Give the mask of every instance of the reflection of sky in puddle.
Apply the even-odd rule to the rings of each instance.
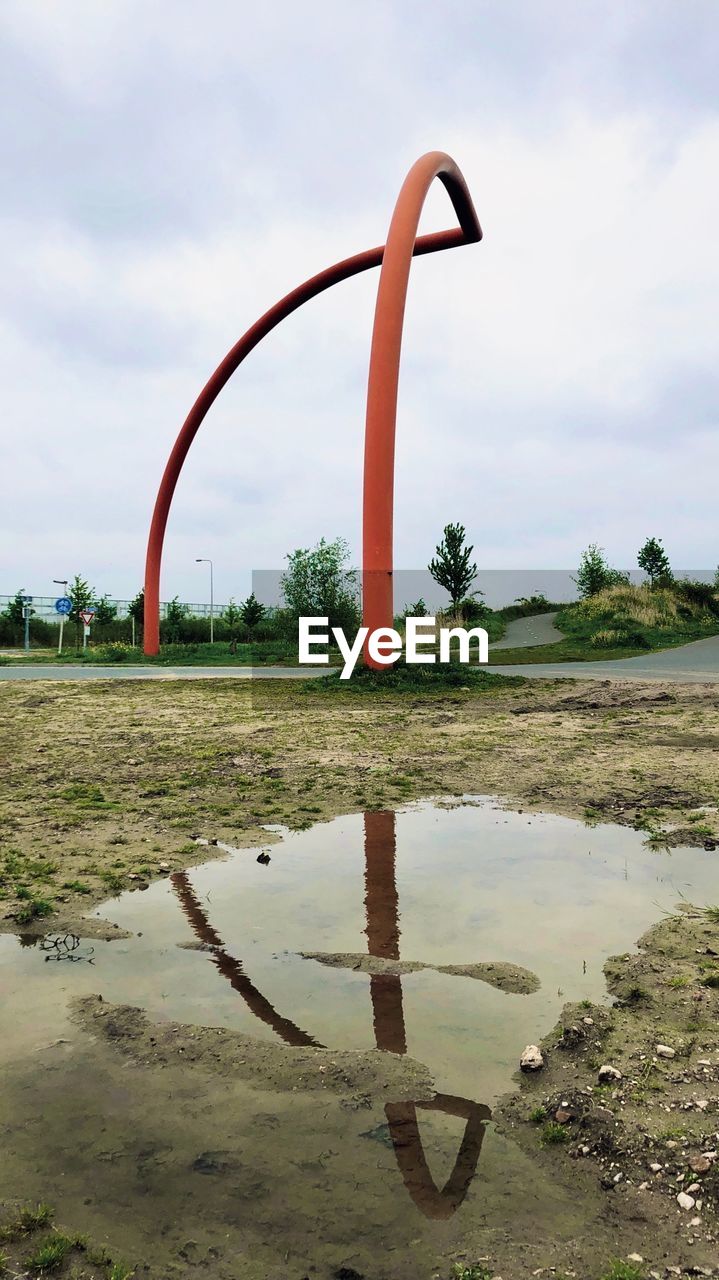
[[[26,980],[54,981],[68,993],[101,990],[108,1000],[141,1004],[152,1017],[231,1026],[260,1036],[275,1037],[271,1019],[260,1021],[212,954],[185,950],[177,945],[198,938],[181,900],[189,895],[223,949],[227,968],[240,963],[241,980],[311,1041],[342,1048],[363,1048],[375,1045],[369,976],[299,958],[300,951],[391,954],[382,948],[383,917],[392,883],[396,883],[399,957],[439,965],[508,960],[536,972],[542,985],[533,995],[508,995],[479,980],[424,971],[402,977],[401,992],[408,1052],[429,1065],[439,1088],[454,1092],[481,1091],[487,1101],[504,1087],[525,1043],[547,1032],[565,999],[604,998],[603,962],[608,955],[631,947],[640,932],[682,898],[700,903],[716,898],[712,857],[699,848],[657,853],[644,847],[642,834],[614,826],[589,827],[557,816],[506,812],[488,802],[445,810],[422,805],[396,815],[396,858],[374,864],[375,938],[367,933],[365,823],[358,814],[294,833],[272,846],[269,865],[258,864],[255,849],[193,869],[181,883],[159,882],[146,891],[125,894],[97,911],[137,936],[109,944],[95,943],[94,964],[51,964],[36,948],[18,952],[15,940],[5,939],[0,954]],[[376,839],[386,845],[392,828],[379,820]]]
[[[430,1217],[445,1217],[461,1202],[479,1156],[488,1105],[508,1087],[523,1046],[547,1033],[565,1000],[606,998],[602,967],[607,955],[626,950],[649,924],[683,898],[701,905],[716,898],[712,856],[698,849],[656,853],[645,848],[641,834],[611,825],[591,829],[558,816],[510,813],[484,802],[445,810],[422,804],[404,812],[348,816],[286,837],[272,848],[269,864],[257,863],[258,850],[245,850],[113,901],[97,911],[135,935],[119,941],[22,947],[11,937],[0,939],[0,986],[11,996],[4,1013],[22,1021],[22,1010],[41,1010],[43,1001],[99,991],[109,1001],[139,1004],[154,1018],[230,1027],[290,1043],[345,1048],[379,1048],[408,1053],[430,1066],[438,1093],[422,1121],[466,1130],[444,1193],[437,1192],[424,1167],[415,1104],[389,1101],[385,1112],[400,1169],[411,1195]],[[301,958],[299,952],[358,953],[440,965],[509,960],[538,974],[542,988],[531,995],[507,994],[480,980],[425,971],[402,976],[371,976]],[[206,953],[177,946],[200,939],[212,949]]]

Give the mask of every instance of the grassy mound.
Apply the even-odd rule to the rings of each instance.
[[[719,593],[705,584],[680,581],[660,588],[627,584],[618,584],[561,610],[556,624],[572,640],[581,641],[600,654],[605,650],[628,649],[644,651],[676,645],[719,632]]]
[[[524,678],[494,675],[477,666],[462,665],[458,663],[425,665],[408,665],[402,661],[381,671],[359,665],[348,680],[340,680],[339,672],[304,682],[303,689],[313,692],[320,692],[329,696],[340,694],[393,693],[400,692],[417,693],[447,690],[476,692],[481,691],[493,692],[503,687],[516,686],[525,682]]]

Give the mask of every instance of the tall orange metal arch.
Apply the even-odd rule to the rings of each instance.
[[[183,424],[165,468],[156,499],[148,538],[144,591],[144,652],[149,655],[159,654],[159,603],[162,551],[170,507],[179,475],[190,447],[210,407],[239,365],[267,334],[304,303],[337,283],[378,265],[382,267],[376,305],[369,371],[365,444],[363,518],[363,623],[372,630],[393,625],[393,516],[395,428],[403,320],[412,257],[479,241],[482,233],[467,185],[456,163],[443,152],[430,152],[418,159],[409,172],[397,200],[386,244],[342,260],[306,281],[274,305],[233,346],[204,387]],[[440,178],[450,197],[459,225],[447,230],[417,237],[419,217],[433,179]]]

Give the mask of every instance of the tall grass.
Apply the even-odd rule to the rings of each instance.
[[[719,593],[705,587],[697,591],[694,584],[679,581],[660,588],[620,583],[606,588],[562,610],[558,620],[560,627],[575,637],[582,637],[596,648],[635,647],[657,648],[663,643],[719,632]]]

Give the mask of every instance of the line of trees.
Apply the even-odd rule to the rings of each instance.
[[[268,610],[253,593],[237,605],[233,599],[215,618],[215,637],[235,650],[239,643],[295,639],[298,616],[328,616],[330,627],[339,626],[349,635],[361,622],[359,573],[350,567],[350,548],[342,537],[329,541],[322,538],[314,547],[297,549],[286,556],[287,567],[281,578],[282,605]],[[427,568],[432,577],[449,595],[453,614],[472,626],[491,614],[475,584],[478,570],[463,524],[449,522]],[[117,608],[106,595],[98,596],[85,579],[77,573],[66,591],[73,605],[69,617],[78,649],[81,642],[81,612],[90,607],[96,612],[91,636],[94,642],[129,641],[133,625],[137,642],[141,640],[144,618],[144,593],[141,589],[129,605],[129,619],[117,619]],[[582,554],[574,580],[581,598],[588,598],[607,588],[629,582],[629,575],[609,565],[603,548],[591,543]],[[167,606],[161,625],[161,642],[200,644],[209,641],[209,618],[192,616],[176,596]],[[650,536],[638,551],[637,562],[652,590],[669,586],[675,581],[669,559],[661,539]],[[24,596],[19,590],[0,616],[0,644],[17,644],[22,641]],[[57,639],[57,624],[31,615],[31,641],[37,645],[53,645]],[[685,593],[695,589],[711,606],[719,587],[719,568],[713,584],[677,584]],[[406,607],[399,617],[427,615],[427,604],[421,599]],[[536,597],[538,613],[548,605],[542,597]],[[531,601],[521,602],[522,612],[531,611]]]

